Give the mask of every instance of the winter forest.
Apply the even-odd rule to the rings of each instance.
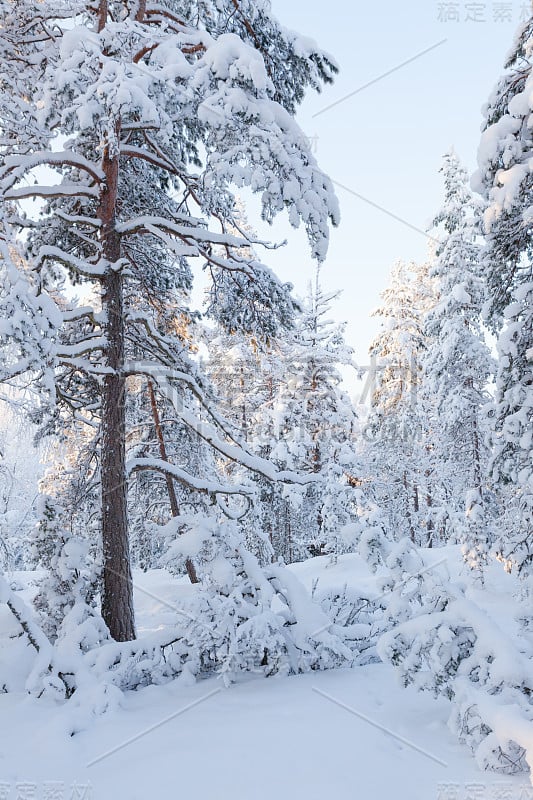
[[[441,206],[429,209],[425,260],[397,259],[376,307],[365,376],[343,324],[334,317],[338,293],[325,289],[330,232],[345,225],[337,190],[295,117],[305,97],[334,83],[339,65],[312,38],[288,29],[264,0],[0,0],[0,714],[0,799],[161,798],[184,793],[230,800],[353,798],[416,800],[533,800],[533,733],[533,15],[522,22],[485,104],[474,174],[452,148],[440,155]],[[283,218],[307,237],[308,293],[303,297],[271,266]],[[357,402],[345,379],[348,372],[365,381],[365,403]]]

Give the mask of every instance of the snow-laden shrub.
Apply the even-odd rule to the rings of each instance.
[[[166,527],[169,534],[185,524],[189,529],[175,540],[169,554],[174,559],[193,558],[203,587],[184,609],[184,637],[190,644],[200,670],[204,672],[221,671],[226,681],[233,681],[238,673],[253,672],[265,675],[297,673],[315,669],[325,669],[353,663],[353,649],[345,642],[340,627],[334,625],[291,572],[281,564],[261,567],[256,557],[246,549],[240,530],[234,521],[220,522],[206,515],[187,518],[176,518]]]
[[[134,641],[122,643],[112,641],[100,616],[80,591],[75,598],[71,590],[76,583],[68,582],[70,602],[61,604],[62,619],[53,629],[53,639],[39,625],[39,617],[4,580],[0,585],[0,602],[7,603],[34,652],[33,663],[26,682],[26,690],[37,697],[46,696],[61,703],[67,698],[73,710],[69,717],[69,731],[73,733],[87,726],[94,716],[116,707],[121,702],[122,692],[151,684],[160,684],[178,678],[188,681],[201,676],[220,674],[226,686],[244,675],[292,674],[355,664],[369,625],[353,624],[350,615],[335,613],[332,619],[289,569],[282,565],[261,567],[256,557],[246,549],[238,522],[197,515],[189,518],[177,518],[164,528],[167,535],[186,530],[173,541],[170,553],[176,563],[193,557],[201,582],[194,589],[189,599],[176,608],[174,625]],[[67,569],[69,562],[63,553],[57,562]]]
[[[90,548],[89,542],[73,534],[68,526],[69,512],[55,499],[46,495],[41,498],[40,516],[33,547],[36,560],[46,570],[33,603],[38,612],[40,625],[48,638],[53,642],[59,637],[65,636],[67,632],[61,630],[70,611],[76,607],[78,618],[81,613],[93,619],[100,632],[97,637],[101,641],[110,637],[102,620],[96,621],[95,598],[99,576],[99,566]],[[69,631],[72,627],[72,618],[66,623]]]
[[[313,593],[313,597],[333,623],[346,634],[350,632],[350,646],[354,651],[355,662],[358,666],[379,662],[379,657],[376,650],[377,641],[383,630],[383,607],[375,592],[366,592],[354,587],[346,586],[331,588],[321,591],[316,587]]]
[[[524,654],[517,639],[499,629],[497,625],[473,600],[468,585],[452,580],[437,550],[432,551],[432,565],[426,563],[421,554],[407,539],[394,546],[382,539],[375,541],[366,549],[373,567],[378,562],[388,570],[385,617],[388,628],[379,639],[377,650],[381,658],[395,667],[404,685],[447,697],[452,703],[450,726],[460,740],[472,748],[480,767],[506,773],[520,772],[533,765],[533,684],[531,662]]]

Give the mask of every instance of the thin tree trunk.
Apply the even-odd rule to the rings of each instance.
[[[169,463],[166,447],[154,390],[151,379],[148,382],[148,390],[156,434],[158,440],[161,459],[166,462]],[[167,473],[165,477],[171,510],[173,518],[178,517],[180,512],[172,476]],[[199,582],[194,564],[190,558],[187,558],[186,563],[187,572],[191,583],[195,584]]]
[[[406,495],[405,500],[405,511],[409,527],[411,540],[414,544],[415,540],[415,529],[414,529],[412,517],[409,505],[409,491],[407,478],[407,474],[404,470],[403,477],[403,484],[405,491]]]
[[[477,415],[475,413],[472,421],[473,427],[473,470],[474,488],[478,490],[481,501],[483,498],[483,487],[481,461],[481,451],[479,431]]]
[[[427,544],[428,548],[432,548],[434,543],[433,541],[435,530],[435,526],[432,517],[433,500],[432,487],[430,481],[432,471],[429,467],[425,472],[426,484],[426,506],[428,510],[427,529]],[[427,445],[426,450],[429,459],[431,452],[431,448]]]
[[[102,442],[101,465],[103,572],[102,615],[115,641],[128,641],[135,638],[132,582],[127,520],[125,421],[124,330],[123,278],[116,266],[121,256],[120,236],[116,229],[116,209],[118,186],[119,162],[118,154],[111,150],[108,143],[104,151],[102,165],[105,176],[99,210],[101,228],[102,258],[110,264],[102,283],[102,305],[105,318],[106,349],[105,354],[107,365],[111,371],[104,379],[102,393]],[[119,138],[121,126],[117,123],[115,134]]]
[[[414,523],[416,527],[413,531],[413,541],[415,541],[415,530],[420,530],[420,502],[419,489],[417,483],[413,487],[413,515]],[[421,543],[419,540],[419,544]]]
[[[413,505],[414,513],[418,516],[420,509],[419,493],[418,486],[415,484],[413,488]]]
[[[248,441],[248,427],[247,414],[246,401],[244,392],[245,384],[245,380],[243,372],[243,368],[241,365],[240,370],[241,377],[240,378],[240,386],[241,394],[243,397],[243,401],[241,409],[242,429],[244,437],[244,441]]]
[[[288,547],[289,563],[293,563],[294,561],[291,521],[289,507],[287,504],[285,508],[286,520],[286,530],[288,543]]]
[[[428,539],[427,544],[428,548],[433,548],[434,525],[433,521],[430,516],[427,523]],[[426,503],[427,507],[430,511],[430,514],[433,506],[433,500],[432,496],[429,491],[426,496]]]
[[[105,26],[107,19],[108,8],[108,4],[107,0],[100,0],[98,7],[97,16],[97,28],[99,32],[103,30]]]

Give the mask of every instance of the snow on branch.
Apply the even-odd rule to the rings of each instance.
[[[243,485],[233,484],[223,484],[208,480],[204,480],[192,475],[184,470],[165,461],[160,459],[152,458],[140,459],[132,459],[127,463],[126,468],[127,474],[130,475],[135,472],[144,471],[155,471],[170,476],[177,481],[188,487],[197,491],[211,495],[223,494],[228,495],[243,495],[248,496],[254,493],[252,488]]]
[[[172,387],[168,384],[159,380],[155,377],[156,382],[160,391],[172,404],[177,415],[185,425],[195,432],[215,450],[232,461],[240,464],[253,472],[257,473],[274,482],[281,482],[302,485],[322,481],[320,474],[303,474],[288,470],[278,471],[273,463],[250,452],[244,444],[232,437],[235,444],[224,441],[219,435],[214,427],[205,422],[200,420],[192,413],[185,409],[177,407],[175,393]]]
[[[134,233],[138,233],[142,231],[157,228],[164,232],[181,237],[191,238],[198,241],[210,244],[241,248],[249,246],[249,242],[245,239],[228,234],[218,234],[207,229],[202,229],[188,225],[177,225],[164,217],[144,215],[117,225],[117,231],[123,234]]]
[[[105,349],[107,343],[105,337],[96,336],[92,337],[89,337],[78,343],[70,345],[62,344],[57,351],[57,357],[60,359],[68,359],[72,358],[76,359],[91,352],[102,351]]]
[[[76,197],[86,197],[99,198],[99,189],[82,184],[63,184],[59,185],[45,186],[41,185],[17,188],[8,190],[4,195],[4,199],[13,200],[31,199],[37,197],[47,198]]]
[[[38,258],[38,263],[42,263],[47,259],[52,259],[62,264],[69,269],[73,270],[77,273],[86,277],[95,278],[103,277],[109,270],[109,263],[101,261],[97,264],[91,264],[59,248],[51,245],[40,247]]]
[[[10,188],[31,170],[38,166],[61,167],[73,167],[87,173],[97,182],[105,181],[105,175],[99,166],[73,151],[62,151],[56,152],[41,151],[27,155],[18,155],[5,157],[3,173],[7,177],[3,180],[5,188]]]
[[[149,152],[143,148],[130,145],[121,145],[120,150],[120,156],[127,158],[136,158],[144,160],[153,165],[173,174],[178,174],[177,168],[168,160]]]
[[[278,470],[273,463],[251,452],[244,443],[231,432],[229,424],[215,411],[198,382],[190,374],[166,368],[147,362],[131,361],[125,363],[125,373],[131,375],[144,375],[152,379],[160,392],[172,405],[178,419],[219,453],[230,460],[243,466],[251,471],[261,475],[271,481],[299,485],[323,482],[324,478],[320,473],[300,473],[290,470]],[[199,401],[213,421],[214,425],[201,420],[197,416],[181,406],[181,402],[177,402],[176,392],[170,381],[177,381],[185,384]],[[220,436],[220,432],[232,441],[226,441]]]
[[[56,216],[68,223],[73,224],[77,224],[86,225],[97,229],[101,227],[101,222],[99,219],[95,218],[77,215],[71,215],[65,212],[61,209],[55,209]]]

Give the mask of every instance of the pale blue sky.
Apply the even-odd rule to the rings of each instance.
[[[453,145],[469,169],[474,168],[482,118],[480,109],[496,82],[528,3],[518,0],[512,2],[442,3],[431,0],[352,2],[345,0],[273,0],[273,9],[283,24],[315,39],[338,60],[341,71],[335,83],[320,95],[307,98],[297,118],[306,134],[316,139],[316,156],[329,177],[423,230],[441,202],[442,188],[438,172],[444,152]],[[426,251],[425,237],[338,187],[342,216],[341,228],[333,232],[329,256],[323,270],[323,283],[327,289],[343,289],[343,296],[334,309],[336,319],[349,321],[347,336],[359,364],[366,364],[368,344],[377,326],[369,318],[395,259],[423,259]],[[275,239],[289,238],[289,247],[269,255],[268,261],[282,278],[292,281],[301,293],[314,269],[302,231],[295,232],[281,219],[268,234]],[[323,114],[313,117],[320,110],[445,39],[444,43]],[[458,13],[459,21],[440,22],[441,13]],[[471,15],[484,17],[484,21],[466,20]]]

